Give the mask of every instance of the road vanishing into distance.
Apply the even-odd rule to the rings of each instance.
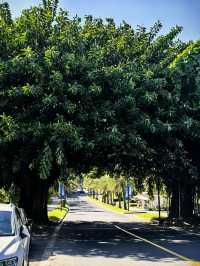
[[[127,214],[118,214],[99,206],[92,202],[85,196],[74,196],[69,199],[70,210],[63,223],[56,227],[50,227],[44,230],[44,228],[38,229],[38,232],[33,235],[32,246],[30,253],[30,266],[126,266],[177,266],[200,265],[200,234],[180,231],[134,221],[133,215]]]

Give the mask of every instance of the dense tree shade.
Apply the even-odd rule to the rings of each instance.
[[[195,196],[199,197],[199,158],[198,154],[199,148],[200,126],[199,122],[200,116],[200,74],[200,41],[191,44],[180,54],[177,57],[170,66],[173,84],[174,90],[173,88],[174,105],[173,109],[176,110],[176,123],[174,127],[173,135],[180,143],[180,144],[184,149],[182,153],[180,154],[173,170],[174,175],[171,176],[177,177],[176,179],[171,181],[172,191],[172,202],[171,209],[172,213],[177,215],[178,207],[178,194],[180,194],[180,206],[181,208],[180,213],[182,217],[191,217],[193,213]]]
[[[164,182],[172,194],[171,216],[177,216],[177,187],[186,188],[182,203],[192,207],[193,192],[187,193],[189,183],[193,188],[198,184],[199,172],[198,146],[199,142],[199,100],[200,78],[199,42],[186,44],[176,40],[182,28],[175,26],[167,35],[158,35],[162,25],[158,22],[148,30],[143,27],[133,28],[124,21],[118,27],[111,18],[105,21],[88,16],[82,21],[77,17],[70,19],[64,10],[58,10],[58,1],[49,0],[38,6],[23,11],[19,18],[12,20],[7,2],[0,5],[0,154],[1,158],[0,169],[0,186],[7,186],[14,182],[20,189],[20,204],[36,222],[47,222],[47,200],[48,188],[57,178],[67,179],[72,172],[78,174],[87,172],[94,168],[112,173],[134,176],[141,179],[152,176]],[[182,216],[192,216],[192,211],[186,211]]]

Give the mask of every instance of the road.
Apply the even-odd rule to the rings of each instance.
[[[152,225],[136,222],[130,215],[126,215],[115,213],[98,206],[94,203],[90,202],[85,196],[70,198],[69,202],[70,206],[70,211],[63,223],[55,231],[52,227],[33,236],[33,246],[30,255],[30,266],[36,266],[113,266],[175,266],[200,265],[200,236],[181,232]]]

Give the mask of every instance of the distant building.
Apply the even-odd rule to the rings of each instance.
[[[158,209],[158,195],[155,194],[153,199],[150,198],[147,192],[143,192],[138,194],[137,195],[132,197],[134,204],[131,205],[137,207],[144,209],[152,209],[150,210]],[[167,196],[164,195],[160,196],[160,201],[161,209],[167,209],[169,204]]]

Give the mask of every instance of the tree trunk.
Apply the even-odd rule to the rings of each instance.
[[[123,193],[122,191],[123,196],[123,200],[124,210],[127,210],[126,197],[125,187],[123,185],[122,189]]]
[[[92,194],[94,200],[95,198],[95,191],[93,189]]]
[[[109,204],[109,192],[106,192],[106,203]]]
[[[48,193],[49,187],[46,181],[42,180],[41,179],[37,187],[35,187],[34,197],[33,201],[32,210],[32,216],[34,221],[40,224],[44,224],[48,222],[48,214],[47,209],[48,197]]]
[[[180,188],[178,184],[177,184],[173,186],[172,194],[171,203],[169,211],[169,217],[174,218],[191,218],[193,214],[194,207],[193,194],[193,185],[191,184],[185,183],[184,185],[180,185]]]
[[[112,192],[108,192],[110,193],[110,204],[113,205],[113,199]]]
[[[102,202],[105,203],[106,201],[106,197],[105,193],[103,193],[102,198]]]
[[[172,218],[178,218],[179,214],[179,198],[178,189],[177,185],[174,185],[172,191],[171,195],[171,199],[169,209],[169,217]]]
[[[121,192],[118,193],[118,194],[119,208],[122,208],[121,201]]]
[[[115,193],[113,191],[112,196],[113,201],[112,199],[113,202],[113,206],[117,205],[116,204],[115,197]]]
[[[194,204],[194,196],[193,198],[194,193],[193,186],[191,185],[184,184],[186,185],[183,188],[183,193],[182,206],[182,210],[181,214],[183,218],[189,218],[193,216]]]
[[[42,180],[35,178],[34,180],[30,178],[26,178],[26,183],[23,183],[23,187],[21,184],[20,199],[19,206],[23,208],[26,212],[29,218],[30,217],[35,223],[40,224],[46,224],[48,221],[47,207],[49,186],[47,180]]]
[[[160,178],[158,178],[157,181],[157,185],[158,199],[158,213],[159,215],[158,214],[159,218],[159,222],[161,222],[161,211],[160,196]]]
[[[96,193],[96,200],[98,200],[98,190]]]

